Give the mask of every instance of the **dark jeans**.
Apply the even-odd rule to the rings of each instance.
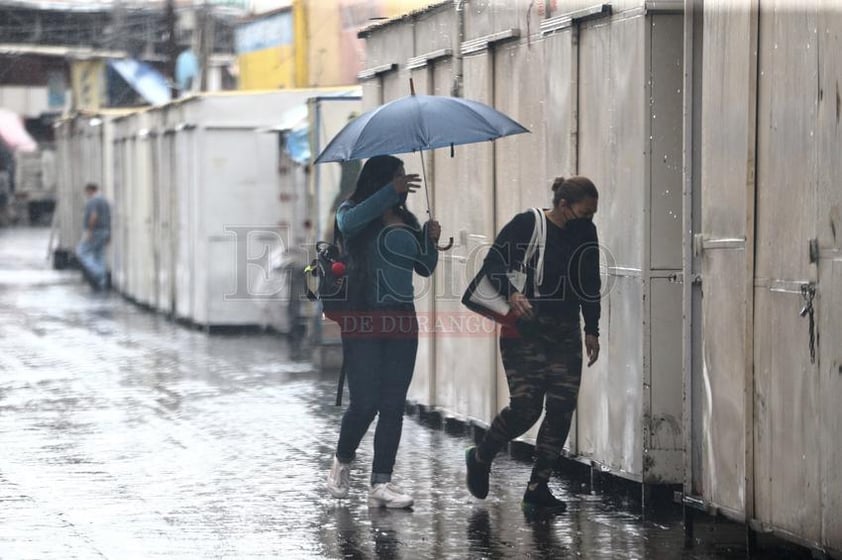
[[[401,436],[406,397],[413,374],[418,344],[417,323],[414,311],[395,313],[387,312],[376,312],[374,319],[388,325],[410,325],[409,331],[405,327],[397,331],[374,329],[374,333],[343,332],[343,354],[351,402],[343,415],[336,453],[337,458],[343,462],[350,462],[354,458],[359,445],[375,416],[378,416],[374,439],[374,455],[371,478],[372,484],[390,481]]]
[[[582,369],[582,336],[578,320],[562,322],[555,317],[539,317],[536,322],[525,326],[521,336],[513,336],[511,331],[501,334],[500,347],[510,393],[510,403],[495,418],[478,448],[481,459],[489,462],[510,440],[523,434],[539,420],[543,408],[546,412],[537,436],[535,451],[536,458],[530,482],[548,482],[566,440],[577,401]]]

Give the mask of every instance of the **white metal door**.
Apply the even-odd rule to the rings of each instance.
[[[701,256],[702,290],[702,354],[701,379],[692,380],[692,425],[698,464],[694,465],[690,491],[734,518],[744,518],[746,503],[746,404],[747,346],[752,315],[750,308],[753,277],[753,250],[752,227],[754,200],[754,156],[756,97],[752,38],[752,17],[748,11],[731,10],[729,1],[705,1],[704,17],[701,107],[702,120],[700,176],[695,183],[702,185],[701,231],[696,234],[694,251]]]
[[[581,26],[579,41],[578,173],[592,179],[602,195],[594,221],[598,228],[603,251],[612,257],[605,281],[611,288],[604,291],[600,324],[602,355],[592,368],[584,368],[577,410],[577,443],[579,454],[594,459],[619,474],[640,481],[644,470],[642,420],[644,393],[643,367],[644,329],[646,322],[647,237],[644,226],[649,214],[646,155],[649,143],[643,133],[649,126],[649,114],[645,88],[640,86],[647,70],[646,49],[646,17],[642,16],[613,20],[608,23],[598,20]]]
[[[821,521],[819,405],[817,360],[809,339],[810,314],[799,316],[803,303],[801,289],[815,286],[817,269],[811,261],[809,241],[816,237],[817,150],[816,133],[818,86],[816,12],[808,10],[788,11],[788,1],[766,3],[760,15],[759,30],[756,217],[754,331],[754,470],[755,518],[815,543],[820,540]]]

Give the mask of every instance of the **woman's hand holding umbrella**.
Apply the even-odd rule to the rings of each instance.
[[[440,223],[434,220],[430,220],[426,222],[424,227],[430,240],[437,244],[440,238],[442,229]]]
[[[420,183],[421,177],[417,174],[405,174],[405,175],[395,178],[393,182],[393,186],[398,194],[402,196],[416,191],[421,187]],[[434,220],[428,220],[424,227],[430,239],[437,244],[441,236],[441,226],[439,222]],[[439,247],[439,249],[449,249],[453,242],[451,238],[450,244],[445,248]]]

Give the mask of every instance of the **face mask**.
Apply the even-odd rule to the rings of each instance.
[[[573,217],[567,219],[566,225],[575,227],[576,226],[584,224],[592,221],[592,218],[586,217],[581,217],[577,215],[575,211],[571,207],[570,212]]]

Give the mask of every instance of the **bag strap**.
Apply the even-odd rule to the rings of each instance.
[[[534,278],[535,280],[535,292],[538,293],[538,286],[543,283],[544,266],[544,262],[547,234],[546,219],[542,209],[538,208],[533,209],[536,213],[536,220],[540,231],[538,241],[538,247],[539,255]]]
[[[532,208],[531,210],[536,221],[535,222],[531,236],[523,258],[523,265],[525,266],[530,260],[534,254],[537,247],[540,234],[539,227],[540,229],[539,221],[536,213],[536,209]]]
[[[544,261],[544,253],[546,242],[546,225],[543,211],[539,208],[531,208],[535,221],[531,238],[524,257],[524,265],[530,261],[536,250],[538,251],[538,260],[533,277],[534,296],[540,296],[539,287],[543,281]]]

